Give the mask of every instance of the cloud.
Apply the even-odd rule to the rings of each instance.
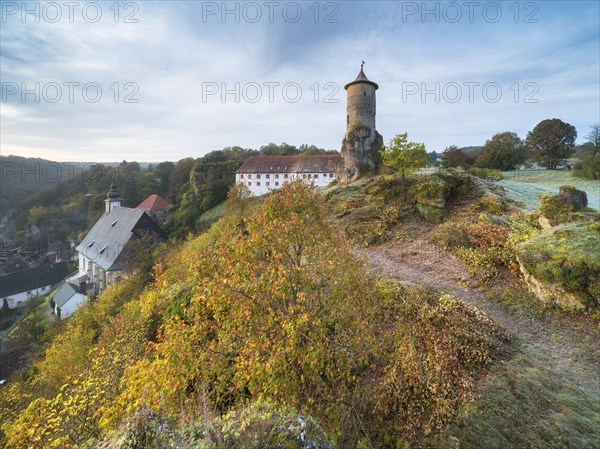
[[[309,143],[332,149],[339,149],[345,129],[345,93],[343,85],[354,78],[363,59],[367,75],[379,84],[377,125],[386,140],[396,133],[407,131],[411,139],[425,142],[428,149],[442,149],[449,144],[480,145],[494,133],[509,130],[523,135],[544,118],[560,117],[577,127],[582,136],[589,125],[598,121],[600,54],[598,35],[599,8],[596,2],[537,2],[537,11],[520,2],[518,21],[510,3],[501,3],[502,18],[494,23],[477,11],[470,23],[466,9],[457,23],[450,23],[442,14],[448,3],[438,3],[439,14],[408,14],[413,7],[421,8],[422,2],[342,2],[300,3],[302,17],[295,22],[293,2],[279,2],[269,21],[269,9],[260,1],[261,18],[252,24],[249,3],[227,3],[230,13],[223,17],[222,2],[135,2],[138,10],[119,2],[119,19],[115,24],[113,3],[102,3],[102,19],[94,24],[75,14],[74,22],[22,21],[19,15],[6,17],[1,30],[2,126],[2,152],[67,160],[174,160],[233,145],[256,148],[268,142]],[[488,100],[482,87],[491,83],[502,87],[502,96],[496,103]],[[51,82],[63,87],[61,102],[46,101],[53,94]],[[463,88],[460,101],[452,102],[447,99],[456,83]],[[479,83],[470,102],[464,83]],[[31,90],[39,83],[39,101],[34,94],[22,95],[22,85]],[[103,93],[96,103],[89,101],[98,85]],[[417,84],[419,93],[406,96],[406,89]],[[13,95],[5,95],[15,82],[20,91]],[[67,82],[76,82],[69,102]],[[132,13],[137,22],[124,23],[125,16]],[[437,100],[435,92],[422,97],[423,89],[440,91]],[[537,23],[523,22],[533,11]],[[426,6],[435,12],[435,1]],[[294,95],[297,86],[301,89],[298,99]],[[214,96],[206,93],[217,86]]]

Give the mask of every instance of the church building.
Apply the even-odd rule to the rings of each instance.
[[[151,235],[156,241],[163,240],[167,237],[145,210],[128,208],[121,206],[120,194],[116,184],[113,180],[105,204],[105,212],[77,247],[79,265],[77,274],[69,279],[70,283],[85,287],[80,289],[92,295],[98,294],[111,284],[127,274],[129,253],[133,242],[147,234]]]

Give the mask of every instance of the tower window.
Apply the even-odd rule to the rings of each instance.
[[[366,91],[364,91],[363,94],[363,96],[367,97],[366,96]]]
[[[347,116],[347,124],[349,124],[349,113]]]

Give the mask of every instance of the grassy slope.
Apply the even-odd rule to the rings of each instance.
[[[391,241],[383,245],[373,245],[366,251],[376,272],[387,272],[391,275],[444,290],[449,288],[455,292],[465,291],[467,301],[476,304],[490,316],[504,324],[517,338],[518,343],[514,357],[495,366],[480,386],[478,399],[469,406],[438,442],[432,442],[433,447],[470,449],[573,448],[600,448],[600,434],[596,431],[600,426],[600,387],[596,384],[594,367],[599,363],[596,340],[599,332],[593,330],[590,319],[583,316],[570,316],[555,310],[543,309],[529,297],[525,288],[503,287],[503,283],[493,289],[483,284],[479,290],[461,289],[461,284],[453,285],[452,274],[467,279],[469,275],[456,264],[446,270],[444,266],[452,256],[441,251],[430,250],[422,261],[420,246],[412,247],[431,225],[422,222],[420,227],[411,219],[401,225],[398,234],[410,236],[409,240]],[[340,188],[336,196],[349,206],[354,202],[357,211],[365,207],[360,185],[351,185],[348,189]],[[551,192],[557,192],[559,186],[567,183],[582,187],[586,182],[565,177],[562,172],[547,172],[538,174],[540,184],[555,174]],[[447,219],[478,220],[467,201],[464,205],[454,203]],[[515,191],[521,194],[532,186],[524,182],[514,182]],[[505,297],[504,302],[489,298],[496,289]],[[588,187],[600,184],[587,182]]]
[[[480,397],[446,433],[446,437],[439,447],[446,448],[453,447],[453,441],[459,440],[461,449],[516,449],[520,448],[541,449],[591,449],[600,447],[600,403],[597,392],[578,385],[577,377],[568,372],[562,372],[551,366],[552,360],[541,350],[535,352],[528,348],[506,364],[496,366],[482,386]]]
[[[581,190],[585,191],[588,196],[588,206],[596,210],[600,211],[600,181],[594,181],[581,179],[574,176],[572,172],[564,171],[543,170],[529,171],[524,170],[522,171],[512,171],[503,173],[504,179],[497,183],[505,188],[507,196],[512,199],[517,201],[521,201],[527,206],[536,210],[539,206],[539,196],[542,194],[557,194],[561,185],[572,185]]]

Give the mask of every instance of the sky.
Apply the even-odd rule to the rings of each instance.
[[[380,85],[377,95],[377,128],[386,142],[397,133],[407,132],[410,141],[423,142],[428,151],[443,151],[444,147],[482,145],[497,132],[513,131],[523,138],[543,119],[558,118],[576,127],[581,144],[591,125],[600,121],[600,1],[548,1],[442,1],[248,1],[241,2],[185,1],[81,1],[29,2],[1,0],[0,28],[0,153],[62,161],[175,161],[231,146],[257,149],[269,143],[307,144],[339,151],[345,131],[346,84],[356,78],[363,60],[366,76]]]

